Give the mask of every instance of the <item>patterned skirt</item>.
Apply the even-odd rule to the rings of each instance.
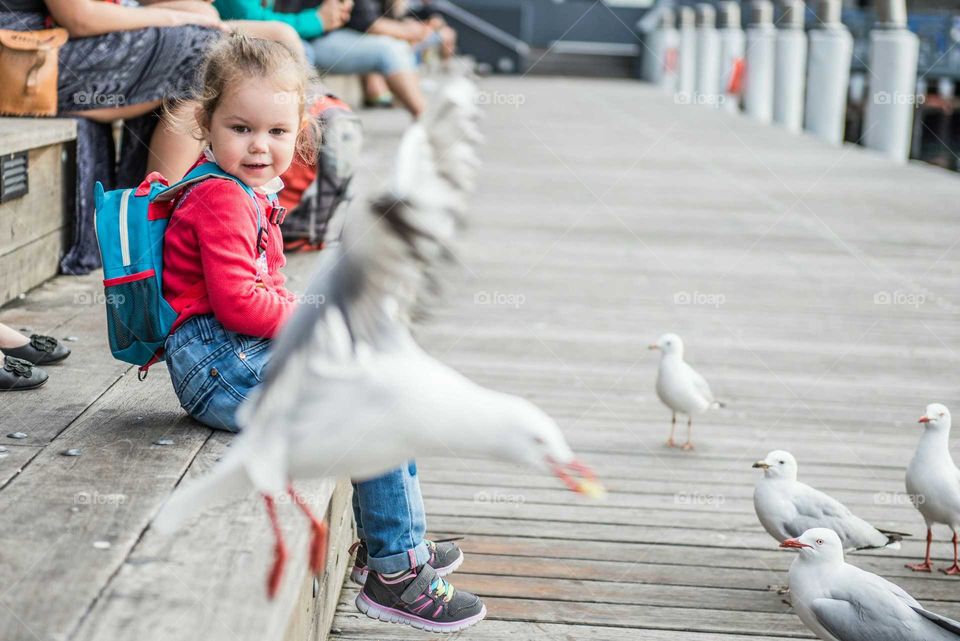
[[[58,113],[74,113],[86,110],[151,102],[166,98],[176,99],[194,96],[197,71],[207,47],[223,34],[219,30],[190,25],[177,27],[155,27],[130,31],[122,31],[82,38],[71,38],[59,51]],[[0,28],[23,31],[45,29],[45,16],[41,14],[0,10]]]

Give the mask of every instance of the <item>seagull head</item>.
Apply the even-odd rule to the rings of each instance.
[[[951,425],[951,419],[949,411],[943,404],[935,403],[927,406],[925,414],[917,421],[924,426],[926,430],[944,431],[949,432]]]
[[[576,458],[555,420],[534,404],[522,398],[511,397],[509,417],[503,424],[503,431],[497,435],[495,456],[506,458],[514,462],[548,472],[559,478],[569,489],[593,498],[601,498],[607,493],[590,468]]]
[[[671,333],[661,335],[657,342],[648,346],[649,350],[660,350],[664,355],[675,354],[682,358],[683,354],[683,341],[678,335]]]
[[[765,477],[772,478],[792,480],[797,480],[798,465],[793,455],[786,451],[780,450],[776,450],[768,453],[765,458],[754,463],[751,467],[764,470]]]
[[[833,530],[826,528],[814,528],[806,530],[800,537],[785,540],[780,544],[780,548],[798,549],[800,553],[800,558],[805,561],[825,563],[832,563],[843,562],[843,546],[839,537]]]

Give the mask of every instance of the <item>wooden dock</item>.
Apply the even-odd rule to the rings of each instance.
[[[503,464],[455,458],[419,461],[431,536],[464,535],[465,564],[452,578],[456,587],[480,593],[488,606],[488,620],[458,635],[464,639],[714,641],[763,641],[811,636],[769,585],[784,583],[792,553],[779,550],[757,521],[752,508],[753,462],[773,449],[789,449],[799,459],[801,479],[828,491],[878,526],[916,534],[901,550],[856,555],[856,564],[896,581],[935,611],[960,619],[960,578],[914,575],[902,566],[922,556],[923,521],[904,497],[903,475],[920,430],[915,421],[930,401],[960,409],[957,380],[960,345],[960,178],[919,164],[900,167],[856,147],[838,149],[701,107],[680,105],[640,82],[528,78],[484,80],[487,114],[483,173],[445,294],[416,334],[429,351],[480,383],[530,398],[557,418],[574,449],[595,468],[611,492],[605,502],[592,502],[567,492],[556,479]],[[368,620],[351,604],[357,590],[347,583],[333,612],[351,535],[344,483],[318,482],[304,488],[316,505],[328,505],[336,534],[327,573],[317,587],[304,568],[308,528],[292,506],[280,506],[294,558],[278,601],[267,605],[262,588],[271,553],[271,534],[256,498],[211,512],[173,540],[162,540],[147,528],[155,510],[182,478],[204,472],[227,447],[231,437],[200,428],[180,411],[162,366],[143,383],[106,350],[101,290],[96,276],[57,279],[0,313],[0,322],[76,340],[72,358],[50,369],[51,381],[36,393],[0,394],[0,533],[0,639],[15,641],[142,639],[322,639],[334,613],[331,639],[415,639],[428,634]],[[657,358],[646,346],[667,330],[684,337],[689,358],[729,406],[697,420],[694,453],[664,447],[670,417],[653,392]],[[406,115],[365,111],[366,148],[359,181],[362,194],[385,177]],[[302,289],[313,257],[293,256],[289,268],[293,288]],[[948,559],[947,531],[937,530],[936,565]],[[67,448],[81,448],[81,457],[62,456]]]

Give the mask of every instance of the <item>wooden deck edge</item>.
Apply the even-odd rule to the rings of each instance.
[[[350,559],[348,548],[356,537],[351,504],[352,488],[350,481],[342,478],[337,484],[331,497],[327,514],[329,533],[327,563],[324,572],[318,576],[308,575],[303,584],[283,641],[326,641],[331,628]]]

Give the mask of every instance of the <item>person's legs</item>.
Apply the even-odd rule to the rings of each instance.
[[[202,144],[185,132],[178,131],[162,121],[155,129],[149,145],[150,149],[147,172],[158,171],[171,182],[179,180],[196,160],[202,150]],[[118,120],[126,120],[152,112],[162,105],[160,100],[150,102],[114,107],[94,109],[68,114],[85,118],[98,122],[108,123]],[[192,114],[194,103],[188,102],[180,107],[184,114]]]
[[[13,348],[20,347],[27,344],[29,340],[27,337],[10,327],[0,322],[0,348]]]
[[[366,34],[347,29],[341,29],[309,42],[314,63],[321,71],[338,74],[360,74],[377,72],[385,76],[387,84],[394,95],[414,117],[419,117],[425,107],[425,100],[419,86],[419,79],[416,72],[414,55],[408,43],[385,36]]]
[[[383,574],[395,573],[415,568],[429,562],[430,550],[423,538],[426,530],[425,513],[415,463],[410,463],[374,479],[356,482],[354,486],[354,506],[360,538],[366,542],[368,557],[367,564],[371,570]]]

